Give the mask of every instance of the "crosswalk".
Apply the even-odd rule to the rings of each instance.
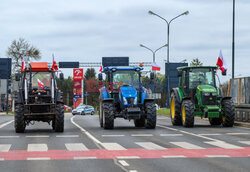
[[[174,148],[195,149],[199,149],[214,148],[235,149],[242,149],[246,147],[250,148],[249,147],[250,143],[250,140],[243,140],[241,141],[237,141],[237,143],[235,144],[228,143],[223,141],[207,141],[199,142],[199,145],[187,142],[168,142],[163,145],[157,144],[152,142],[134,142],[132,143],[136,146],[133,148],[129,147],[129,148],[122,144],[117,143],[113,142],[101,143],[101,147],[104,149],[112,151],[119,151],[133,149],[138,149],[139,145],[139,149],[156,150],[165,150],[169,148]],[[44,143],[33,143],[31,144],[27,144],[27,147],[23,149],[25,149],[29,152],[44,152],[50,150],[48,144]],[[81,143],[62,143],[60,144],[64,144],[65,150],[72,151],[87,151],[94,148],[88,148],[85,144]],[[13,144],[0,144],[0,152],[6,152],[10,151],[15,150],[14,146],[11,145]],[[168,145],[168,147],[164,146],[164,145]]]

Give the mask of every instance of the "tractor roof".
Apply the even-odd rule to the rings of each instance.
[[[127,66],[118,66],[120,67],[114,66],[110,66],[108,67],[104,67],[104,71],[111,71],[109,70],[114,71],[118,71],[116,70],[123,71],[130,71],[128,70],[136,71],[143,70],[143,68],[142,67],[138,67],[137,65],[137,67]]]
[[[30,65],[32,71],[49,71],[48,63],[46,62],[31,62]]]
[[[217,69],[217,66],[181,66],[183,67],[178,67],[177,70],[182,70],[189,69],[202,68],[208,68]]]

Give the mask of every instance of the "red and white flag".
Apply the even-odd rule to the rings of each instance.
[[[99,72],[102,72],[103,68],[103,66],[101,66],[99,70]]]
[[[44,87],[44,83],[42,82],[38,79],[37,78],[38,84],[42,90]]]
[[[25,67],[24,66],[24,58],[22,57],[21,70],[22,71],[24,71]]]
[[[226,65],[225,59],[223,57],[222,52],[221,50],[216,64],[218,66],[222,73],[222,75],[226,75],[227,68]]]
[[[160,71],[160,66],[155,63],[152,63],[152,70],[159,71]]]

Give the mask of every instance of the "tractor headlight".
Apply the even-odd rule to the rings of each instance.
[[[217,93],[215,92],[211,94],[213,95],[211,96],[217,96]]]
[[[137,97],[135,97],[134,101],[134,105],[138,104],[137,103]]]
[[[128,104],[127,100],[124,96],[123,98],[123,101],[125,105]]]
[[[210,93],[203,93],[205,97],[206,96],[210,96]]]

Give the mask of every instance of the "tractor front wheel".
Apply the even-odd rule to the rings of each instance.
[[[15,118],[15,129],[16,133],[23,133],[25,130],[26,125],[25,122],[24,113],[24,109],[23,105],[19,104],[17,105],[16,106]]]
[[[145,127],[149,129],[154,129],[156,126],[156,108],[154,103],[152,102],[149,102],[145,103],[145,110],[147,118],[146,119]]]
[[[135,127],[144,127],[145,125],[145,119],[143,118],[139,119],[135,119],[134,121]]]
[[[230,99],[225,99],[227,100],[223,100],[222,103],[222,108],[225,113],[223,117],[222,115],[222,123],[224,127],[233,127],[235,118],[235,108],[232,100]]]
[[[177,100],[176,96],[174,92],[172,92],[171,95],[170,111],[170,116],[172,124],[173,125],[182,125],[181,119],[181,115],[180,112],[181,106],[179,102]]]
[[[100,127],[103,127],[103,114],[102,105],[100,102],[100,106],[98,107],[100,107],[99,112],[99,119]]]
[[[209,118],[209,121],[212,126],[215,125],[221,125],[222,121],[222,119],[220,118]]]
[[[103,114],[103,125],[104,129],[113,129],[114,127],[114,120],[113,107],[113,103],[111,102],[106,102],[104,103],[103,104],[103,108],[102,106]]]
[[[193,127],[194,125],[194,106],[191,100],[184,100],[182,103],[181,111],[182,115],[182,125],[185,127]]]
[[[54,121],[55,120],[54,130],[57,132],[63,132],[64,130],[64,111],[63,104],[57,104],[56,107],[56,113]]]

